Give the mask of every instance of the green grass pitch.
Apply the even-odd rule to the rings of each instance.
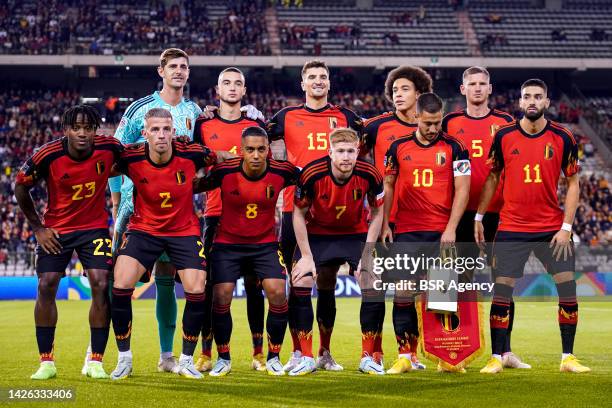
[[[559,373],[560,342],[555,303],[517,302],[513,338],[513,350],[535,368],[531,370],[506,370],[498,375],[482,375],[478,371],[484,364],[490,352],[488,344],[483,355],[469,367],[466,374],[440,374],[435,371],[435,364],[421,359],[429,365],[424,372],[412,372],[399,376],[370,376],[357,372],[361,347],[359,324],[359,298],[337,300],[338,311],[332,343],[332,352],[337,361],[345,367],[344,373],[318,372],[308,376],[295,378],[284,377],[276,378],[250,370],[251,349],[244,300],[234,300],[233,305],[234,331],[232,341],[233,372],[226,377],[214,378],[207,376],[202,381],[185,379],[176,375],[157,372],[158,340],[153,301],[143,300],[135,301],[132,346],[134,354],[134,375],[121,382],[95,381],[81,376],[80,371],[89,336],[87,317],[89,301],[62,301],[58,304],[59,320],[55,344],[58,378],[45,382],[35,382],[28,379],[38,366],[33,320],[33,302],[2,302],[0,320],[0,388],[71,387],[76,390],[76,400],[72,402],[20,402],[17,406],[104,406],[133,407],[137,406],[212,407],[239,406],[245,407],[318,406],[332,407],[385,406],[497,407],[502,406],[609,406],[609,391],[612,387],[612,318],[612,303],[605,301],[581,301],[580,317],[575,349],[578,358],[593,369],[592,373],[577,375]],[[397,355],[390,317],[391,304],[388,302],[384,338],[387,369]],[[110,372],[115,366],[117,354],[111,331],[104,367]],[[292,344],[287,333],[281,360],[286,360]],[[180,353],[180,313],[174,353]],[[318,334],[315,328],[315,350],[318,346]],[[489,305],[485,304],[486,317]]]

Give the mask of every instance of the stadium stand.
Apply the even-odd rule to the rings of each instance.
[[[280,34],[283,53],[289,55],[303,55],[308,54],[365,56],[386,55],[437,56],[469,56],[468,48],[452,8],[447,5],[433,9],[411,3],[409,6],[401,7],[386,6],[368,10],[334,6],[293,8],[277,7],[277,13],[281,30]]]
[[[169,6],[163,1],[144,2],[133,8],[133,2],[126,0],[113,0],[104,2],[88,1],[55,0],[49,1],[31,0],[21,1],[9,0],[0,4],[0,54],[92,54],[109,55],[130,53],[155,55],[168,43],[187,50],[190,55],[265,55],[270,54],[262,1],[202,2],[187,0]]]
[[[527,57],[608,58],[612,56],[612,10],[590,10],[576,9],[572,10],[514,9],[480,9],[471,8],[469,13],[479,41],[483,55],[495,57]]]

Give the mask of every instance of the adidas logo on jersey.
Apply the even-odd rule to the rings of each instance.
[[[66,180],[70,178],[71,177],[67,174],[69,173],[65,173],[61,178],[61,180]]]
[[[329,196],[325,193],[323,194],[319,197],[323,200],[329,200]]]
[[[229,193],[232,195],[234,195],[239,196],[240,194],[239,190],[237,189],[234,190]]]
[[[210,139],[212,140],[216,140],[220,137],[215,133],[212,134]]]
[[[461,128],[457,131],[458,136],[460,134],[464,134],[464,130],[465,129]]]
[[[412,160],[410,155],[405,155],[407,156],[404,156],[403,160],[407,161],[411,161]]]
[[[513,155],[519,155],[520,153],[518,149],[517,148],[515,149],[510,153]]]
[[[295,127],[304,127],[304,122],[302,121],[296,121],[295,125],[297,126]]]
[[[148,181],[146,177],[145,177],[143,178],[139,181],[139,182],[143,184],[148,184]]]
[[[396,136],[394,135],[392,135],[386,138],[388,139],[385,140],[389,141],[393,141],[396,140]]]

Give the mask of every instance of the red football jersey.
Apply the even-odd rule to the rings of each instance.
[[[112,136],[94,136],[93,154],[84,160],[77,160],[69,157],[67,147],[68,137],[63,137],[43,145],[23,166],[17,176],[17,183],[30,186],[42,179],[46,181],[48,196],[47,206],[43,216],[43,225],[48,228],[53,228],[62,234],[78,231],[108,228],[109,215],[106,206],[105,191],[113,164],[117,161],[123,148],[120,142]]]
[[[470,175],[470,166],[468,152],[461,142],[441,132],[432,143],[425,145],[419,142],[415,133],[409,137],[398,140],[391,145],[386,156],[386,175],[397,175],[394,193],[398,198],[398,208],[395,233],[401,233],[419,231],[434,231],[443,232],[446,228],[451,212],[454,194],[454,177]]]
[[[227,151],[236,155],[240,155],[241,136],[243,129],[253,126],[257,126],[265,128],[265,124],[261,121],[257,120],[251,120],[243,114],[241,118],[231,121],[221,118],[216,113],[213,119],[198,118],[195,125],[194,132],[193,141],[207,146],[211,151]],[[211,216],[216,217],[220,216],[222,207],[220,189],[215,189],[206,193],[206,203],[205,216]]]
[[[467,148],[470,154],[471,170],[470,199],[468,203],[467,210],[477,211],[480,195],[489,172],[487,160],[495,132],[501,127],[513,121],[513,117],[505,112],[492,109],[486,116],[479,118],[469,116],[465,109],[447,114],[442,123],[442,131],[461,141]],[[489,206],[488,211],[498,213],[501,208],[503,202],[501,193],[503,182],[501,182]]]
[[[277,241],[275,230],[275,220],[276,204],[280,193],[286,186],[295,185],[299,176],[299,169],[289,162],[268,159],[266,171],[256,179],[248,177],[242,168],[242,158],[233,158],[213,167],[211,171],[206,177],[205,181],[207,188],[218,188],[221,192],[221,197],[223,204],[221,215],[214,240],[215,243],[238,244],[263,244]]]
[[[216,160],[216,155],[207,148],[199,144],[189,144],[173,140],[172,147],[172,157],[168,163],[160,165],[153,163],[149,157],[149,144],[145,143],[127,146],[122,154],[117,168],[134,182],[134,212],[129,221],[128,230],[136,230],[158,236],[200,236],[200,225],[193,206],[193,180],[199,169],[213,164]]]
[[[302,171],[299,182],[296,188],[295,205],[301,208],[310,207],[306,215],[308,234],[338,235],[343,234],[359,234],[368,232],[367,211],[364,205],[364,198],[367,198],[370,207],[379,207],[383,205],[384,189],[382,176],[374,166],[362,159],[358,159],[352,175],[348,180],[341,184],[333,177],[331,167],[331,159],[327,156],[309,163]]]
[[[499,230],[517,232],[546,232],[559,230],[563,222],[563,212],[559,205],[557,193],[558,182],[562,171],[567,178],[579,173],[578,146],[571,132],[555,122],[549,121],[542,131],[533,135],[526,133],[520,126],[519,122],[515,121],[497,131],[490,153],[489,164],[494,171],[504,171],[505,177],[503,188],[503,204],[500,214]]]
[[[275,114],[268,124],[268,134],[272,140],[283,139],[286,147],[288,161],[301,169],[310,162],[327,155],[329,147],[329,133],[337,128],[352,128],[361,134],[362,126],[362,121],[355,113],[348,109],[330,104],[318,110],[311,109],[304,104],[297,106],[287,107]],[[293,202],[294,188],[287,188],[283,195],[283,212],[289,212],[293,211]]]
[[[408,123],[402,120],[393,112],[388,112],[370,119],[365,122],[363,140],[366,151],[371,151],[374,160],[374,164],[379,172],[384,175],[385,169],[384,158],[390,146],[395,140],[412,134],[417,129],[417,124]],[[397,211],[397,195],[394,195],[393,203],[390,216],[390,221],[395,222]]]

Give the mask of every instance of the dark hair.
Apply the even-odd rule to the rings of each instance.
[[[521,86],[521,91],[525,88],[529,86],[535,86],[539,87],[543,89],[545,94],[547,94],[548,90],[546,83],[543,80],[535,78],[533,78],[525,81]]]
[[[417,100],[416,109],[417,113],[421,113],[424,111],[430,113],[436,113],[442,111],[444,105],[442,100],[439,96],[434,93],[429,92],[420,95]]]
[[[464,71],[462,76],[462,80],[465,81],[467,76],[477,74],[483,74],[488,78],[490,79],[490,75],[487,69],[483,67],[479,66],[473,66],[468,68]]]
[[[262,128],[258,126],[251,126],[244,128],[241,135],[242,139],[250,136],[261,137],[268,139],[268,135],[266,131]]]
[[[227,67],[220,72],[218,78],[220,78],[224,73],[229,72],[234,72],[239,73],[244,79],[245,75],[244,74],[239,68],[235,67]]]
[[[93,106],[89,105],[81,104],[72,107],[68,109],[63,113],[61,121],[62,128],[73,127],[76,123],[78,115],[81,114],[89,123],[94,125],[96,129],[100,127],[101,123],[101,118],[97,110]]]
[[[393,90],[392,92],[393,84],[397,79],[404,78],[410,81],[414,84],[416,91],[420,94],[431,92],[433,82],[431,76],[421,68],[412,66],[400,66],[390,71],[385,82],[385,96],[391,103],[392,101]]]
[[[301,73],[302,76],[304,76],[307,70],[311,68],[324,68],[327,72],[329,76],[329,69],[327,65],[324,61],[320,60],[310,60],[312,61],[307,61],[303,66]]]

